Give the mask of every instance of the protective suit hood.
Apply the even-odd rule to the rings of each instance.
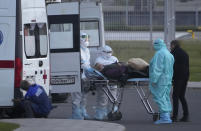
[[[158,38],[158,39],[154,41],[154,50],[157,51],[164,47],[166,47],[166,45],[162,39]]]
[[[106,45],[102,48],[102,57],[106,59],[109,59],[112,55],[112,48],[110,46]]]

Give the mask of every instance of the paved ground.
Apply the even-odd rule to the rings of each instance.
[[[188,88],[187,90],[187,94],[186,94],[189,106],[191,122],[185,123],[181,123],[181,122],[168,125],[154,125],[152,119],[152,115],[148,114],[147,113],[145,109],[140,100],[140,98],[134,88],[130,89],[125,89],[124,91],[124,95],[121,107],[121,112],[123,113],[123,117],[122,120],[118,121],[113,121],[113,123],[116,123],[121,124],[126,127],[126,131],[141,131],[139,130],[146,131],[144,130],[153,131],[157,130],[170,131],[168,130],[175,131],[186,131],[193,130],[197,131],[200,130],[201,126],[201,112],[200,114],[201,108],[201,100],[200,102],[201,96],[201,89],[199,88]],[[65,118],[70,118],[71,114],[71,105],[70,100],[69,98],[69,103],[61,104],[57,104],[58,108],[51,112],[50,118],[62,118],[67,119]],[[91,101],[88,103],[88,108],[89,112],[92,117],[94,113],[95,97],[90,94],[89,94],[89,98],[87,98]],[[150,96],[150,101],[154,109],[156,110],[156,106],[152,101],[151,97]],[[180,110],[180,112],[180,118],[182,115]]]
[[[118,121],[109,121],[105,122],[80,120],[73,120],[69,119],[71,116],[71,99],[69,98],[67,103],[61,103],[53,104],[59,106],[53,110],[50,115],[48,119],[18,119],[0,120],[1,121],[5,121],[17,123],[21,124],[21,128],[17,129],[16,131],[62,131],[66,130],[71,131],[124,131],[126,127],[126,131],[154,131],[158,130],[167,131],[187,131],[191,130],[195,131],[199,131],[201,127],[201,87],[201,83],[192,83],[192,82],[187,85],[195,88],[188,88],[186,93],[187,99],[189,105],[190,115],[191,122],[183,123],[180,122],[166,125],[153,125],[153,119],[152,115],[148,114],[145,109],[135,88],[124,88],[124,95],[121,107],[121,111],[123,115],[122,120]],[[94,96],[89,93],[88,100],[89,100],[87,109],[88,109],[90,115],[93,116],[96,102],[95,100],[96,96]],[[153,102],[151,96],[149,99],[153,109],[157,111],[156,105]],[[180,107],[180,112],[179,116],[182,117],[182,112]],[[146,90],[147,92],[147,88],[142,88]]]
[[[65,119],[8,119],[6,120],[2,120],[4,121],[13,123],[17,123],[21,125],[20,128],[19,128],[14,131],[115,131],[125,131],[125,127],[124,127],[119,124],[114,123],[110,123],[94,121],[79,120]]]
[[[140,131],[153,131],[157,130],[168,131],[188,131],[193,130],[197,131],[200,130],[201,126],[201,112],[200,114],[201,106],[201,100],[200,102],[201,96],[201,90],[199,89],[192,89],[192,88],[187,90],[187,96],[189,107],[190,112],[191,122],[187,123],[176,123],[168,125],[153,125],[152,118],[152,116],[148,114],[146,114],[146,112],[140,101],[138,96],[137,95],[134,90],[127,90],[125,93],[126,95],[123,102],[122,107],[122,112],[124,116],[122,120],[116,123],[119,123],[125,126],[127,131],[135,131],[133,130]],[[182,115],[182,112],[180,111],[179,117],[183,116]],[[156,108],[156,107],[152,102],[152,104],[155,110]]]

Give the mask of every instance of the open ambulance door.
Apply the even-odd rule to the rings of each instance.
[[[79,7],[79,3],[77,2],[71,2],[69,3],[63,3],[49,4],[47,7],[48,16],[50,33],[50,54],[51,76],[50,83],[51,87],[51,93],[59,93],[76,92],[81,91],[80,69],[80,38]]]

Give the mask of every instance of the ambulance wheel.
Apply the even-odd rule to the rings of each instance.
[[[115,112],[111,112],[107,114],[109,115],[107,115],[108,117],[109,122],[110,121],[121,120],[122,116],[122,113],[119,111]]]
[[[160,116],[159,113],[154,113],[153,116],[153,121],[157,121],[158,120]]]
[[[68,93],[54,93],[50,96],[52,96],[52,102],[55,103],[66,103],[68,98]]]

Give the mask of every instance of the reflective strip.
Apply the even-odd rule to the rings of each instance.
[[[14,68],[14,61],[8,60],[0,60],[0,68]]]

